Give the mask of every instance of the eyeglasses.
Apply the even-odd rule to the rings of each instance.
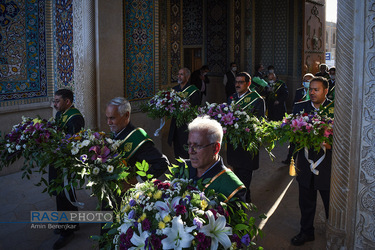
[[[190,150],[194,152],[197,152],[211,145],[215,144],[215,142],[213,143],[211,143],[203,146],[199,145],[185,145],[187,144],[183,145],[183,146],[186,151],[189,151]]]

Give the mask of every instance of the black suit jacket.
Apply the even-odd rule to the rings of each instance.
[[[304,92],[305,88],[303,87],[299,88],[298,88],[295,93],[294,100],[293,104],[295,104],[295,103],[303,101],[302,99],[305,95],[305,90]]]
[[[137,150],[130,158],[127,165],[134,166],[136,162],[141,162],[144,160],[149,163],[150,167],[148,173],[153,174],[155,178],[157,178],[162,175],[166,171],[169,164],[167,157],[159,152],[157,148],[155,148],[154,143],[150,141],[148,141],[143,144]],[[119,140],[125,139],[131,131],[133,131],[136,127],[129,123],[124,130],[114,137],[114,139]]]
[[[201,72],[201,71],[200,69],[195,71],[191,74],[191,81],[190,79],[191,84],[195,85],[200,91],[202,87],[202,79],[200,78]],[[209,79],[207,75],[204,76],[204,81],[206,85],[206,89],[202,92],[202,94],[206,95],[207,85],[208,83],[209,85]]]
[[[225,86],[226,96],[228,98],[236,92],[235,87],[235,76],[232,71],[229,71],[225,74],[227,78],[227,82]]]
[[[285,83],[281,81],[277,81],[273,84],[275,85],[279,83],[282,85],[277,89],[276,94],[278,96],[272,96],[270,93],[267,97],[268,118],[271,120],[277,121],[282,120],[286,112],[286,101],[289,95],[289,93],[287,87]],[[275,100],[276,101],[280,102],[278,104],[274,104]]]
[[[306,188],[313,188],[317,190],[330,190],[331,167],[332,155],[332,150],[326,150],[326,155],[323,161],[319,165],[316,169],[320,172],[318,175],[313,174],[310,169],[310,164],[306,159],[304,149],[302,149],[298,152],[296,168],[297,174],[297,178],[298,183]],[[312,107],[311,100],[300,102],[295,104],[293,109],[293,113],[297,114],[301,111],[308,113],[314,112],[316,110]],[[318,153],[311,149],[309,149],[308,152],[309,159],[313,160],[315,162],[324,154],[323,149]],[[323,106],[327,106],[331,101],[327,99],[323,104]]]

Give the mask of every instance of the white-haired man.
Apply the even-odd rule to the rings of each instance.
[[[114,135],[113,138],[117,140],[125,140],[120,147],[125,154],[125,159],[130,166],[134,166],[136,162],[141,162],[144,160],[150,164],[149,173],[154,175],[154,177],[158,177],[164,173],[167,169],[169,162],[166,156],[162,154],[156,149],[152,140],[142,128],[136,128],[130,121],[131,107],[129,101],[122,97],[117,97],[108,102],[106,109],[106,113],[107,123]]]
[[[187,144],[185,147],[189,154],[189,160],[185,160],[185,162],[188,167],[189,176],[178,176],[191,179],[196,183],[200,180],[210,179],[210,180],[204,189],[213,189],[217,192],[225,195],[227,198],[224,202],[230,201],[233,197],[238,197],[241,201],[245,201],[246,188],[239,178],[228,168],[224,164],[222,159],[219,154],[223,136],[223,131],[221,126],[217,121],[210,119],[208,116],[195,118],[188,126],[188,130],[189,132]]]

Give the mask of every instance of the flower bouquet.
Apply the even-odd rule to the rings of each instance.
[[[69,184],[73,183],[79,179],[80,186],[82,187],[86,178],[88,181],[87,187],[91,187],[93,194],[97,196],[99,200],[99,204],[105,198],[108,202],[108,204],[112,207],[115,200],[115,194],[121,194],[122,187],[121,183],[125,182],[131,176],[135,174],[135,173],[127,164],[122,154],[118,150],[123,140],[113,140],[107,137],[104,132],[97,132],[87,129],[88,130],[83,130],[69,138],[66,148],[70,153],[73,159],[72,168],[68,168],[66,175],[73,177],[69,179]],[[63,159],[61,164],[66,166],[66,161],[62,155],[58,159]],[[78,175],[74,175],[74,173],[78,173]],[[64,153],[64,155],[70,155],[65,153]]]
[[[234,212],[241,216],[242,224],[231,219],[229,204],[219,202],[217,195],[213,190],[206,194],[198,190],[188,179],[174,179],[169,181],[154,180],[136,184],[135,188],[129,190],[124,198],[121,209],[117,217],[118,221],[112,224],[112,228],[102,240],[112,249],[168,249],[237,249],[255,247],[255,242],[251,241],[252,237],[261,230],[254,230],[254,218],[248,219],[247,215],[243,210],[239,209]]]
[[[257,152],[259,142],[260,142],[258,134],[259,132],[258,128],[260,123],[257,117],[249,115],[251,113],[245,111],[247,110],[242,110],[240,106],[236,105],[233,103],[229,105],[225,103],[219,104],[213,103],[211,104],[207,103],[207,105],[198,109],[198,114],[202,116],[207,115],[221,124],[223,128],[224,135],[223,142],[229,142],[236,148],[241,145],[244,149],[253,153]]]
[[[188,93],[178,92],[172,89],[167,90],[162,90],[156,93],[156,95],[152,98],[144,105],[141,108],[143,112],[147,112],[148,116],[152,118],[176,118],[176,125],[179,126],[185,124],[195,118],[195,114],[194,109],[191,105],[187,98]]]
[[[278,136],[280,141],[283,142],[289,141],[291,143],[295,143],[297,146],[295,152],[303,148],[311,148],[318,152],[320,151],[323,142],[332,145],[333,137],[333,129],[334,119],[327,116],[316,113],[312,113],[310,114],[302,112],[296,115],[286,115],[283,120],[280,124],[280,126],[275,128],[275,131]]]
[[[59,147],[59,142],[65,135],[56,125],[53,119],[48,120],[39,118],[22,117],[22,122],[13,126],[12,130],[1,141],[2,148],[0,148],[0,164],[1,162],[0,171],[3,166],[8,166],[20,158],[24,156],[24,163],[22,169],[24,172],[22,176],[30,179],[30,175],[34,171],[42,173],[42,175],[46,173],[45,169],[49,163],[45,158],[46,155],[44,149],[48,148],[53,150]],[[42,181],[47,185],[46,180],[42,177],[41,181],[36,185],[40,185]]]

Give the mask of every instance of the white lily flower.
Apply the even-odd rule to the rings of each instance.
[[[209,221],[208,225],[203,226],[199,231],[203,233],[207,236],[211,237],[212,241],[211,246],[211,250],[218,249],[218,243],[222,244],[225,249],[227,249],[231,246],[231,242],[228,236],[228,235],[232,235],[232,228],[230,227],[226,227],[226,220],[224,216],[217,214],[218,216],[217,220],[215,222],[215,217],[211,211],[206,211],[206,214],[209,220]]]
[[[191,243],[194,238],[194,236],[190,234],[196,227],[197,226],[188,227],[184,227],[183,222],[180,215],[179,217],[175,217],[172,221],[172,227],[163,229],[163,234],[167,235],[167,238],[163,239],[162,241],[163,249],[178,249],[182,250],[184,248],[189,248],[191,245]]]
[[[235,129],[238,129],[239,126],[236,122],[234,125]]]
[[[161,217],[164,219],[164,217],[168,215],[171,211],[175,211],[176,206],[178,205],[181,198],[182,197],[174,197],[172,201],[169,203],[168,201],[166,202],[159,201],[155,202],[155,207],[159,212]]]
[[[142,226],[140,222],[138,225],[139,236],[138,236],[135,231],[130,241],[137,247],[133,247],[129,248],[130,250],[143,249],[145,249],[144,248],[146,244],[146,240],[151,234],[151,233],[147,231],[143,231],[142,233]]]

